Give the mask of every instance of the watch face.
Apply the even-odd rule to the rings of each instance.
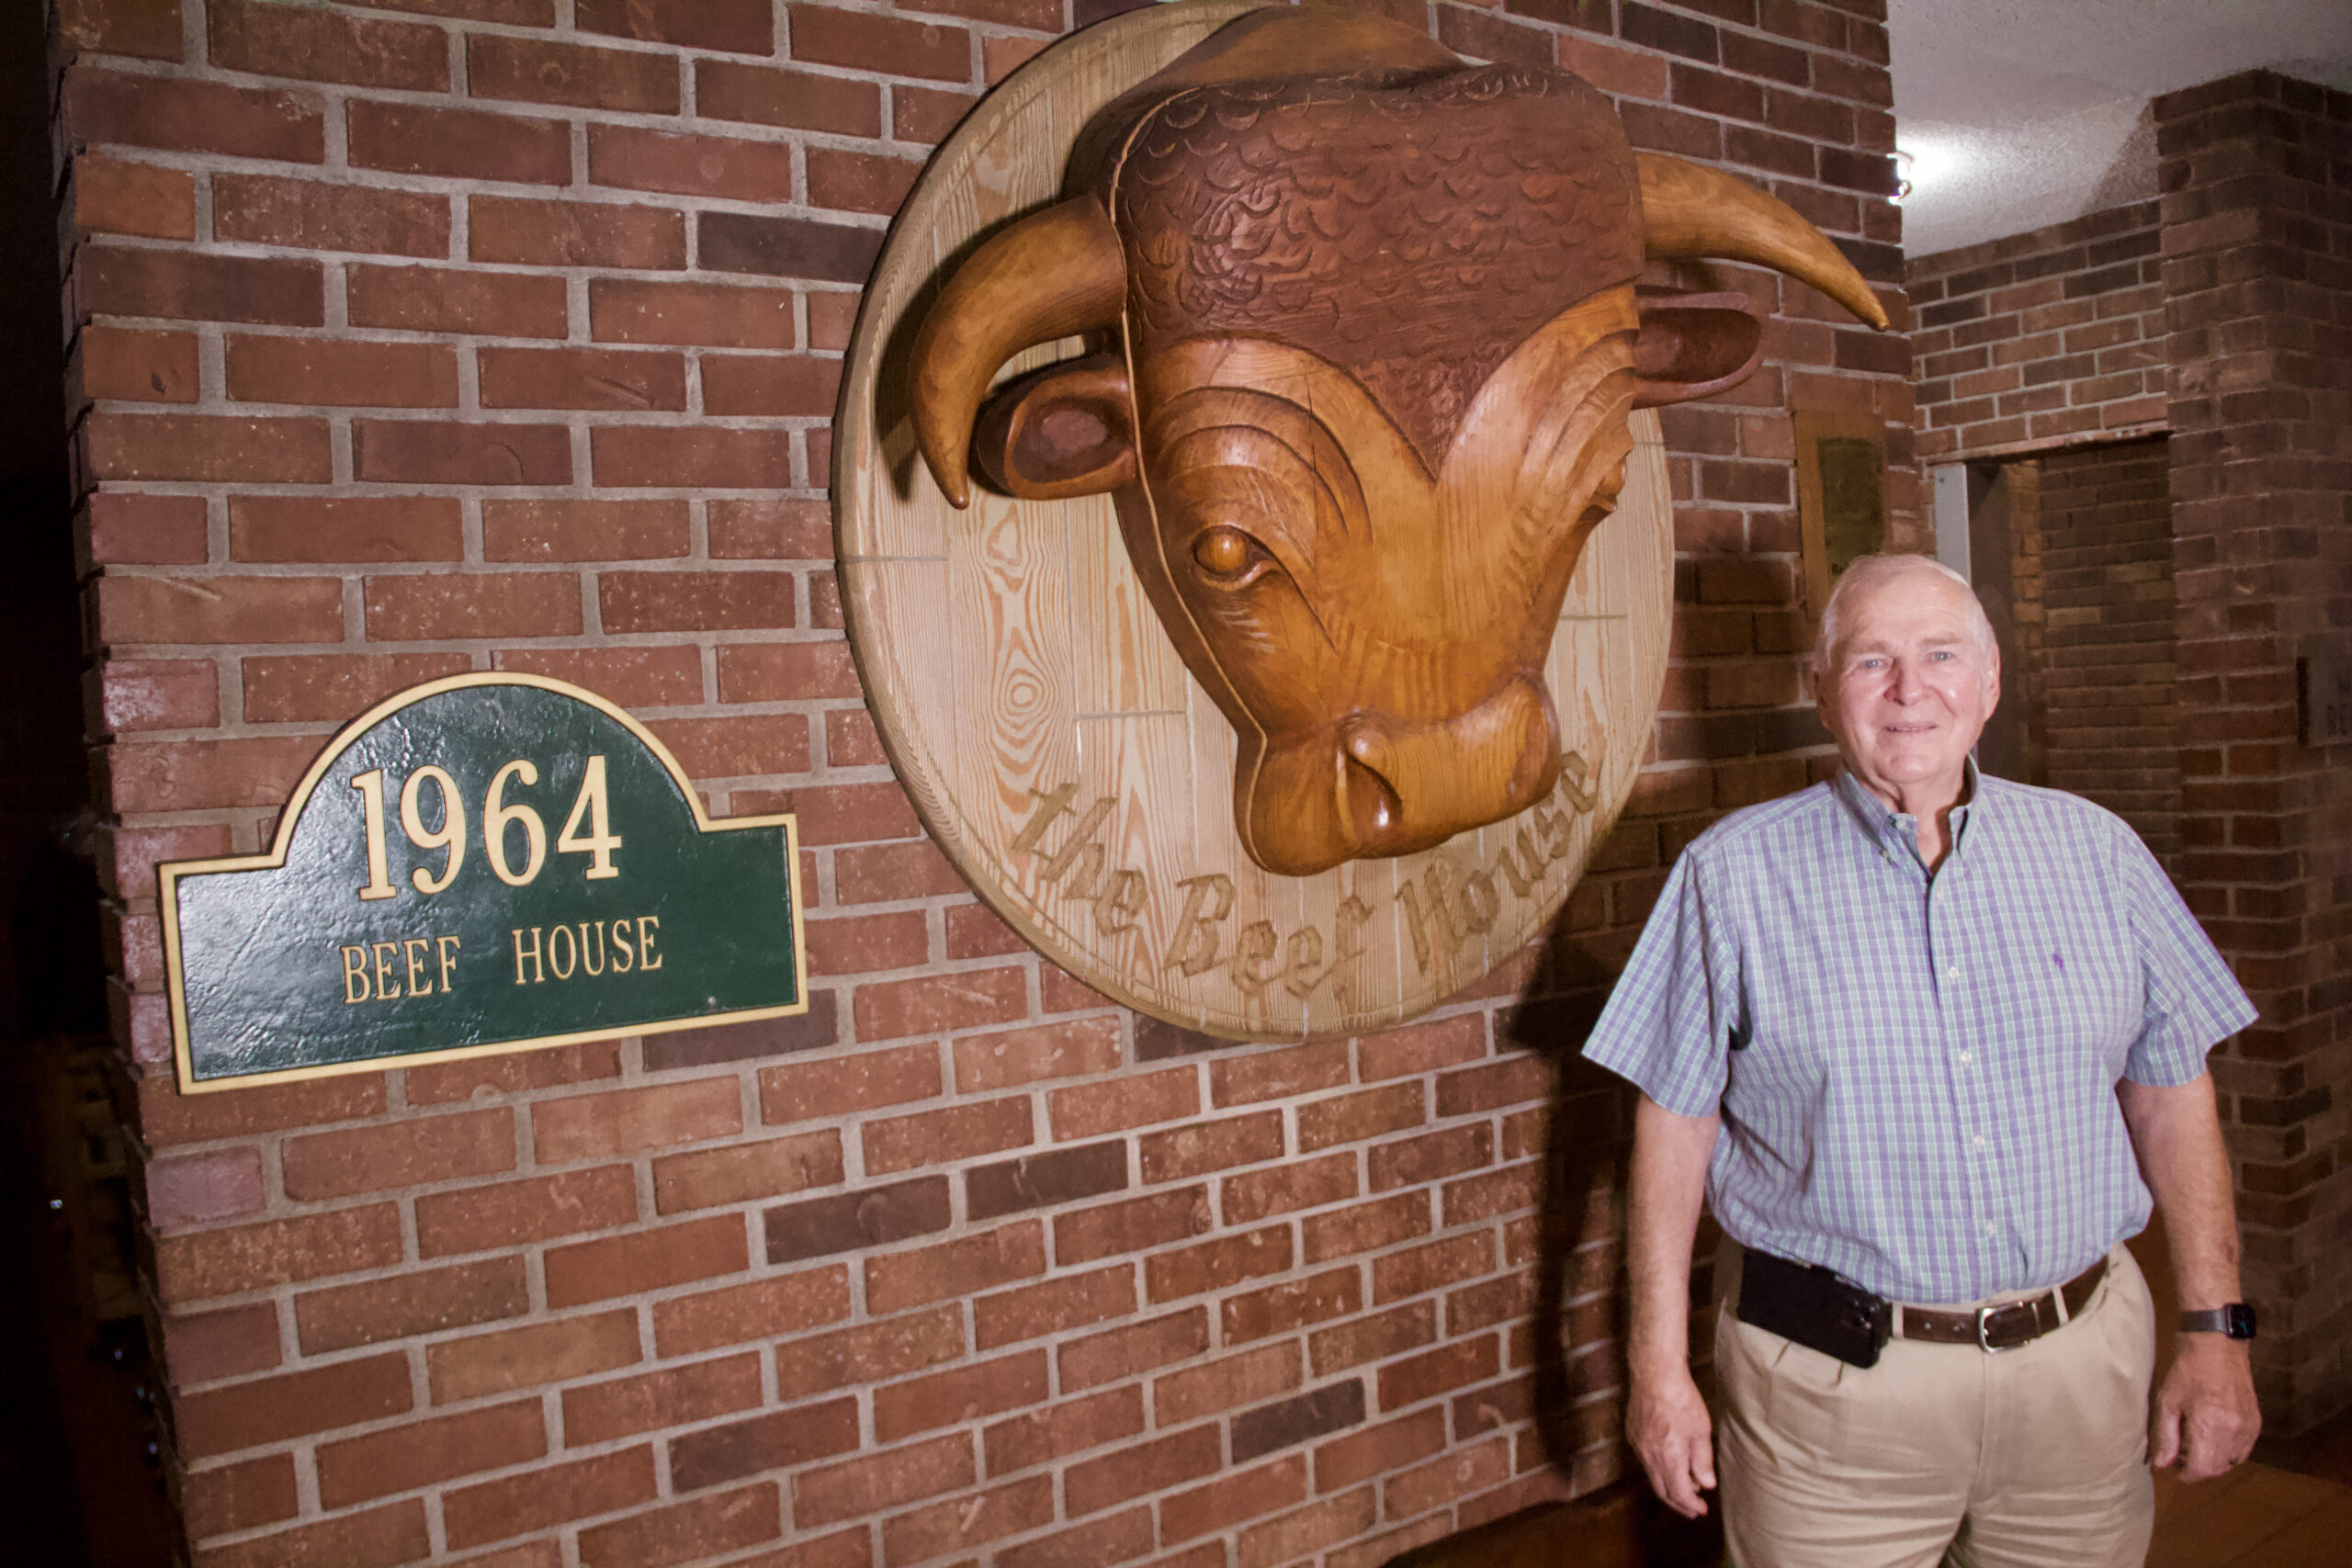
[[[2233,1339],[2250,1340],[2256,1337],[2256,1320],[2255,1308],[2248,1303],[2237,1303],[2227,1305],[2223,1310],[2226,1320],[2226,1335]]]

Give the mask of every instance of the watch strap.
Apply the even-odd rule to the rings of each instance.
[[[2219,1333],[2234,1339],[2253,1339],[2256,1329],[2255,1313],[2251,1306],[2244,1303],[2233,1303],[2217,1309],[2180,1312],[2178,1325],[2181,1332]]]

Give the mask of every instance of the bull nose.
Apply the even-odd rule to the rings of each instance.
[[[1309,875],[1352,859],[1398,856],[1430,848],[1463,831],[1509,818],[1541,799],[1558,778],[1558,729],[1552,705],[1538,679],[1517,676],[1459,716],[1431,724],[1403,724],[1379,714],[1353,713],[1325,728],[1272,740],[1237,781],[1237,819],[1253,859],[1277,874]]]
[[[1388,745],[1378,725],[1353,717],[1343,725],[1340,738],[1340,786],[1341,815],[1357,843],[1372,844],[1379,841],[1397,829],[1403,815],[1402,804],[1392,773]]]
[[[1540,685],[1525,680],[1512,682],[1489,699],[1448,723],[1404,728],[1374,717],[1352,716],[1341,728],[1343,809],[1358,854],[1394,855],[1430,847],[1459,833],[1515,814],[1539,799],[1556,779],[1559,746],[1551,704]]]

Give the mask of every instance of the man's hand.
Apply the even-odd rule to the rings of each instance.
[[[2202,1312],[2242,1299],[2232,1178],[2211,1078],[2208,1073],[2179,1086],[2151,1086],[2126,1079],[2118,1084],[2119,1100],[2167,1233],[2180,1307]],[[2177,1354],[2156,1399],[2151,1439],[2152,1464],[2160,1469],[2180,1461],[2182,1480],[2193,1482],[2222,1473],[2248,1456],[2260,1428],[2247,1344],[2207,1332],[2178,1335]]]
[[[2212,1333],[2180,1334],[2177,1353],[2156,1400],[2152,1436],[2152,1464],[2160,1470],[2180,1461],[2182,1481],[2194,1482],[2222,1474],[2249,1455],[2261,1428],[2246,1345]]]
[[[1660,1499],[1689,1518],[1707,1511],[1698,1491],[1715,1486],[1709,1415],[1689,1371],[1688,1329],[1690,1260],[1707,1168],[1719,1127],[1717,1117],[1687,1118],[1668,1111],[1644,1096],[1636,1106],[1631,1168],[1628,1234],[1631,1306],[1628,1339],[1629,1383],[1625,1431]]]
[[[1625,1425],[1628,1437],[1657,1496],[1684,1517],[1697,1518],[1708,1511],[1700,1492],[1716,1487],[1708,1411],[1686,1365],[1632,1374]]]

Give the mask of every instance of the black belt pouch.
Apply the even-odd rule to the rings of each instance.
[[[1874,1367],[1892,1331],[1892,1303],[1822,1267],[1804,1265],[1744,1247],[1736,1315],[1741,1321],[1860,1368]]]

